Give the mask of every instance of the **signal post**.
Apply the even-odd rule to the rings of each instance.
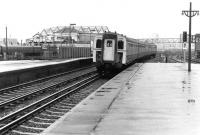
[[[199,14],[199,11],[196,10],[192,10],[192,4],[190,1],[190,7],[189,11],[184,10],[183,9],[182,14],[187,16],[188,18],[189,16],[189,38],[188,53],[188,70],[190,73],[191,69],[191,18],[194,17],[194,16]]]

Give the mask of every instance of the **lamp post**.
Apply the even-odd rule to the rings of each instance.
[[[6,49],[5,59],[7,60],[8,52],[8,45],[7,32],[7,25],[6,27],[6,37],[5,41]]]
[[[39,36],[38,42],[38,46],[40,46],[40,39],[41,35],[38,31],[38,38]]]
[[[92,44],[91,39],[92,41],[91,36],[92,32],[96,31],[94,30],[90,30],[90,55],[91,57],[92,47],[91,48]]]
[[[193,10],[192,12],[192,4],[190,1],[190,7],[189,11],[185,10],[182,11],[182,15],[187,15],[185,16],[189,17],[189,41],[188,56],[188,70],[190,73],[191,69],[191,22],[192,20],[190,19],[196,15],[199,15],[199,11],[197,10]]]
[[[75,26],[77,24],[73,23],[75,24],[70,24],[69,37],[69,43],[72,43],[70,41],[71,39],[71,33],[73,29],[71,31],[71,26]],[[72,42],[73,45],[73,40]]]

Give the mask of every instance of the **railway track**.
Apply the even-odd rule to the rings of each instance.
[[[62,85],[66,85],[68,83],[83,77],[86,76],[87,76],[97,71],[93,71],[82,75],[81,75],[74,77],[73,77],[69,80],[62,79],[61,81],[59,78],[59,81],[51,83],[47,85],[38,87],[33,87],[29,88],[29,89],[30,90],[26,91],[27,89],[23,89],[23,92],[22,90],[18,92],[19,91],[12,91],[12,93],[9,91],[1,95],[0,97],[4,96],[6,98],[4,98],[0,100],[4,100],[0,102],[0,108],[3,108],[10,105],[14,105],[14,103],[20,103],[18,102],[25,100],[23,99],[29,98],[42,93],[49,91],[51,89],[53,89],[57,87],[61,87]]]
[[[169,58],[169,62],[172,63],[170,62],[175,63],[183,63],[183,61],[173,58]]]
[[[29,82],[24,85],[19,85],[8,88],[2,89],[0,93],[0,110],[1,108],[0,116],[0,120],[2,120],[10,116],[12,116],[13,112],[20,112],[21,108],[25,108],[27,107],[34,102],[39,101],[45,97],[47,97],[53,93],[53,94],[58,92],[64,87],[65,87],[74,81],[76,81],[81,78],[89,76],[96,73],[96,68],[90,66],[84,68],[78,69],[68,72],[63,73],[61,74],[55,75],[48,77]],[[0,128],[2,125],[2,123],[0,123]],[[26,85],[29,84],[31,85]],[[1,130],[0,133],[1,135]]]
[[[184,63],[184,61],[176,59],[170,58],[171,60],[177,63]],[[196,64],[200,63],[200,61],[195,59],[192,59],[191,61],[192,63],[196,63]],[[187,58],[187,60],[186,63],[188,60]]]
[[[60,74],[48,77],[40,79],[26,83],[25,86],[20,84],[20,85],[15,86],[8,88],[7,88],[0,90],[0,107],[1,109],[13,105],[17,105],[14,103],[19,103],[25,99],[33,97],[45,92],[51,92],[53,89],[55,92],[55,89],[65,85],[84,76],[86,76],[95,72],[95,68],[87,67],[88,68],[84,68],[67,72]],[[73,74],[73,77],[65,76],[71,74],[69,73],[74,73],[77,72],[79,73],[75,75]],[[31,84],[34,83],[34,84],[39,81],[40,81],[40,83],[39,83],[35,85]],[[83,70],[85,71],[80,73],[77,71],[83,71]],[[47,80],[46,82],[47,78],[49,79],[48,82]],[[28,87],[27,84],[30,84]],[[42,80],[45,82],[41,82]],[[55,77],[54,78],[54,79],[51,78]]]
[[[200,60],[198,59],[192,59],[191,61],[194,63],[198,64],[199,62],[200,64]]]
[[[49,76],[42,78],[41,78],[31,81],[23,83],[9,87],[1,89],[0,90],[0,94],[4,93],[5,92],[13,90],[17,90],[24,87],[29,87],[34,84],[46,81],[51,79],[57,77],[63,76],[71,73],[80,71],[86,69],[94,67],[93,64],[92,66],[84,67],[85,68],[80,68],[65,72],[58,74],[54,74],[56,75]]]
[[[8,132],[14,128],[18,126],[18,129],[7,134],[29,134],[38,133],[55,121],[55,119],[58,119],[60,115],[64,115],[64,112],[69,111],[75,104],[71,102],[71,95],[74,94],[76,95],[75,98],[77,100],[82,98],[78,98],[78,97],[75,92],[88,85],[93,82],[99,78],[99,74],[95,73],[86,78],[71,85],[65,88],[61,89],[61,90],[46,97],[21,109],[6,116],[0,119],[0,135],[2,135]],[[40,128],[36,128],[32,127],[31,129],[29,128],[25,128],[23,124],[21,127],[19,127],[22,123],[27,122],[27,121],[32,118],[32,122],[28,121],[30,126],[30,122],[32,126],[33,122],[35,126],[39,124],[41,126]],[[43,118],[33,117],[37,115],[43,115],[43,117],[48,117],[47,119]],[[42,125],[40,121],[44,121]],[[52,110],[52,105],[54,110],[53,112]],[[64,101],[60,102],[60,101],[64,99]],[[65,102],[64,104],[61,102]],[[70,98],[65,98],[68,97]],[[67,103],[68,100],[68,105]]]

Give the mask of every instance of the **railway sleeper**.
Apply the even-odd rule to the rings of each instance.
[[[48,114],[47,115],[60,116],[64,115],[66,113],[60,112],[56,112],[50,111],[48,108],[47,111],[46,109],[44,113]]]
[[[35,119],[39,121],[56,121],[58,119],[54,118],[56,119],[50,118],[51,119],[45,118],[43,118],[36,116],[32,119],[36,120]]]
[[[30,122],[32,121],[27,121],[27,122],[22,124],[21,126],[23,126],[29,128],[45,128],[49,127],[51,123],[50,124],[42,123]]]
[[[55,122],[56,120],[42,119],[40,119],[36,118],[38,119],[34,118],[30,120],[33,122],[38,123],[42,123],[51,124]]]
[[[55,121],[50,122],[42,121],[35,121],[31,119],[31,120],[28,121],[28,122],[36,124],[44,124],[49,125],[55,122]]]
[[[37,116],[44,119],[59,119],[61,117],[59,116],[47,115],[43,113],[41,113]]]
[[[66,110],[62,109],[56,109],[50,108],[46,111],[58,113],[65,113],[69,110],[64,109]]]
[[[13,129],[11,134],[20,135],[38,135],[38,133],[33,133],[27,132],[23,132],[15,130],[14,131]]]
[[[44,115],[50,117],[50,116],[55,117],[59,117],[63,115],[58,114],[52,114],[48,112],[47,113],[45,109],[45,111],[41,113]]]
[[[71,98],[66,101],[62,103],[62,104],[66,106],[70,106],[75,107],[73,106],[77,105],[78,102],[76,101],[72,98]],[[77,99],[76,98],[76,100],[77,100]]]
[[[30,127],[22,125],[21,125],[15,129],[16,131],[24,133],[24,132],[31,133],[39,133],[46,129],[47,128],[42,128]]]
[[[68,103],[72,101],[68,101],[71,99],[66,99],[58,103],[64,105],[64,106],[68,105],[69,106],[75,106],[77,104],[70,103]]]
[[[0,124],[0,128],[6,125],[4,124]]]
[[[3,101],[7,100],[11,97],[7,96],[3,96],[2,94],[2,97],[0,97],[2,100]]]
[[[64,106],[60,106],[60,108],[58,105],[50,108],[51,109],[52,109],[56,111],[61,111],[66,112],[70,110],[71,108],[65,106],[64,108]]]
[[[15,97],[21,94],[15,93],[6,93],[1,95],[6,98]]]

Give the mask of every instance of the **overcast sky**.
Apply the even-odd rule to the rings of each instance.
[[[107,26],[111,31],[115,31],[133,38],[149,38],[154,37],[158,34],[160,38],[177,38],[182,31],[187,30],[188,32],[188,17],[181,15],[181,10],[189,10],[189,0],[0,0],[0,38],[5,38],[5,27],[8,26],[8,37],[15,38],[19,40],[28,38],[32,37],[35,33],[40,32],[45,28],[56,26],[67,26],[71,23],[75,23],[79,26],[89,26],[102,25]],[[195,16],[192,20],[192,34],[200,33],[200,16]],[[193,9],[196,10],[200,10],[200,0],[191,0]]]

